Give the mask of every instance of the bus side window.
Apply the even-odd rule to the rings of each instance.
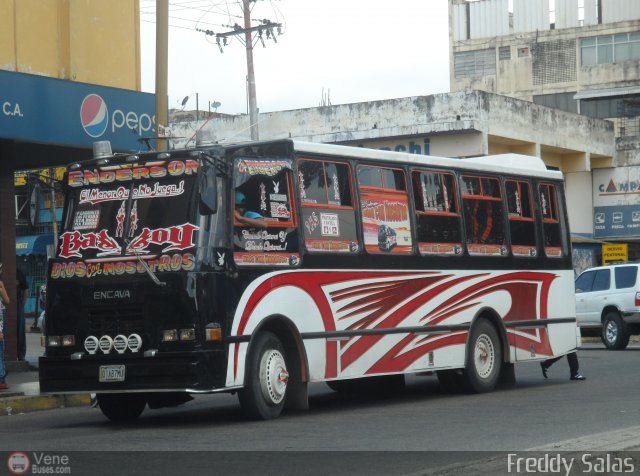
[[[409,213],[409,202],[404,171],[400,169],[364,165],[360,165],[357,170],[365,249],[370,253],[376,254],[381,253],[412,254],[412,247],[411,225]]]
[[[462,255],[463,247],[461,235],[461,219],[455,186],[455,179],[453,174],[433,171],[415,171],[412,175],[413,194],[415,202],[418,248],[421,255],[445,255],[458,256]]]
[[[511,239],[511,248],[514,256],[523,257],[535,257],[537,253],[535,226],[533,211],[530,182],[525,181],[507,179],[505,182],[509,227]]]
[[[563,230],[562,223],[559,212],[557,190],[554,184],[543,183],[538,186],[539,191],[540,209],[542,214],[544,245],[545,253],[547,257],[561,257],[563,254],[563,243],[562,236]]]
[[[349,163],[306,159],[301,159],[298,163],[297,173],[299,194],[302,205],[302,217],[304,225],[305,246],[308,251],[314,253],[356,253],[360,248],[357,236],[356,222],[351,177],[351,169]]]
[[[507,252],[504,227],[503,205],[499,179],[492,177],[466,176],[461,176],[462,199],[465,219],[464,218],[467,242],[467,250],[471,256],[506,256]]]

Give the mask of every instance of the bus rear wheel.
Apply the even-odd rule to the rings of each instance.
[[[256,336],[255,340],[251,345],[245,371],[245,381],[244,388],[238,392],[240,403],[245,413],[252,418],[266,420],[278,417],[282,411],[285,403],[289,376],[287,368],[284,349],[282,344],[275,334],[268,332],[263,332]]]
[[[493,390],[496,386],[499,379],[502,361],[502,351],[500,339],[494,326],[487,319],[479,319],[473,327],[469,338],[467,352],[467,360],[464,374],[465,374],[468,390],[474,393],[481,393]]]
[[[140,394],[98,394],[97,399],[98,405],[103,414],[110,420],[114,422],[127,422],[132,421],[138,418],[144,410],[147,403],[144,395]]]

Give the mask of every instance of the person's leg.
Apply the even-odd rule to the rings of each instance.
[[[547,378],[547,371],[550,366],[557,361],[563,357],[561,356],[553,358],[549,359],[548,359],[540,363],[541,368],[544,378]]]
[[[24,305],[18,300],[17,325],[17,331],[18,337],[17,348],[18,360],[25,360],[26,354],[26,343],[25,324]]]
[[[570,372],[570,378],[573,380],[583,380],[586,378],[580,374],[579,369],[579,364],[577,354],[577,352],[574,352],[567,354],[567,359],[569,364]]]
[[[8,387],[5,382],[6,373],[5,369],[4,358],[4,341],[0,339],[0,389],[4,389],[8,388]]]

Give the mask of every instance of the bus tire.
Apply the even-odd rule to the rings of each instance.
[[[630,335],[626,330],[623,322],[619,314],[613,311],[609,311],[605,316],[602,328],[601,339],[604,345],[610,350],[622,350],[626,348],[629,342]]]
[[[471,330],[467,351],[467,360],[465,370],[466,381],[469,391],[473,393],[483,393],[493,390],[497,385],[501,371],[502,357],[501,341],[495,328],[487,319],[479,319]]]
[[[253,419],[266,420],[278,417],[281,413],[284,407],[289,376],[287,369],[285,352],[282,344],[275,334],[268,332],[262,332],[255,337],[251,345],[245,371],[245,381],[244,388],[238,392],[240,404],[246,414]]]
[[[97,399],[98,405],[104,416],[114,422],[129,422],[138,418],[144,410],[147,403],[144,395],[140,394],[98,394]]]

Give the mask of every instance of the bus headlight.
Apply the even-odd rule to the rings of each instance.
[[[170,330],[165,330],[163,331],[162,340],[164,342],[173,342],[178,340],[178,333],[176,329],[168,329]]]
[[[60,347],[61,342],[60,341],[60,336],[47,336],[47,346],[52,347]]]
[[[180,334],[179,336],[181,341],[191,341],[195,340],[195,329],[191,328],[187,329],[180,329]]]
[[[63,336],[62,337],[62,346],[67,347],[76,345],[75,344],[75,335],[65,335]]]

